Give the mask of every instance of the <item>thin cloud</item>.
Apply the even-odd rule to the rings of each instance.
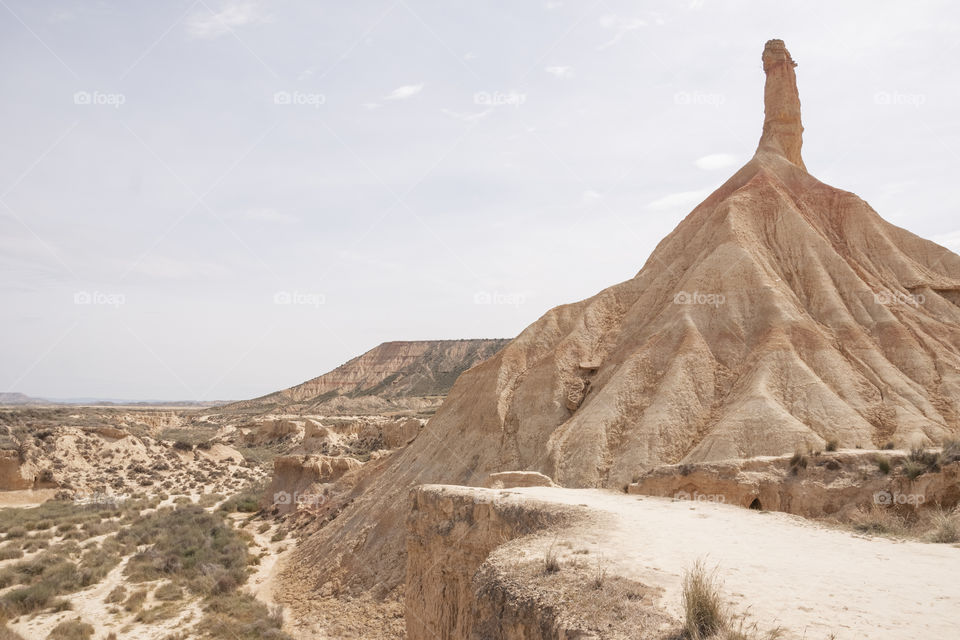
[[[424,87],[423,83],[419,84],[413,85],[404,85],[395,89],[388,95],[383,98],[385,100],[403,100],[408,99],[420,93]]]
[[[573,76],[573,67],[569,66],[551,66],[545,68],[545,71],[558,78],[567,78]]]
[[[707,191],[700,190],[696,191],[688,191],[669,194],[646,205],[646,209],[652,211],[669,211],[681,209],[691,209],[698,204],[709,195]]]
[[[268,19],[261,14],[255,3],[251,2],[228,3],[223,4],[221,10],[216,12],[206,8],[196,12],[189,16],[186,21],[186,29],[188,34],[193,37],[203,39],[213,39],[229,33],[236,28],[265,21]]]
[[[737,162],[736,157],[730,154],[719,153],[721,154],[712,154],[701,157],[696,160],[694,164],[699,168],[705,170],[716,170],[728,168],[734,166]]]
[[[473,113],[465,113],[455,112],[448,109],[442,109],[441,111],[443,114],[455,119],[465,122],[475,122],[487,116],[493,109],[487,109],[481,112]]]
[[[606,15],[601,18],[599,22],[603,28],[615,31],[614,36],[608,41],[598,46],[596,50],[602,50],[617,45],[627,33],[641,28],[648,25],[645,21],[637,19],[628,19],[620,18],[614,15]]]

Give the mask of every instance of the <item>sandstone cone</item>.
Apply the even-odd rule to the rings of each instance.
[[[802,129],[793,60],[780,40],[769,41],[762,55],[766,77],[764,130],[756,155],[685,218],[656,248],[639,274],[588,299],[552,309],[489,360],[462,375],[422,436],[398,457],[375,485],[299,550],[303,560],[367,585],[402,581],[404,494],[414,484],[429,482],[480,484],[490,471],[538,470],[565,487],[622,486],[635,474],[659,464],[791,453],[799,447],[820,447],[831,438],[848,447],[937,442],[960,428],[960,256],[883,220],[862,198],[822,183],[807,173],[800,154]]]

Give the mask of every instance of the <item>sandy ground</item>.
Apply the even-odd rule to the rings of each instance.
[[[253,536],[255,546],[251,549],[251,553],[259,555],[265,551],[254,571],[249,577],[244,588],[258,600],[269,607],[277,605],[274,594],[277,577],[295,545],[295,539],[286,539],[271,543],[271,538],[278,528],[276,524],[262,534],[256,530],[263,521],[255,520],[244,529]],[[283,630],[295,638],[301,638],[303,634],[293,625],[294,621],[288,611],[284,618]],[[232,514],[231,518],[237,521],[243,520],[246,514]]]
[[[0,491],[0,508],[9,507],[20,507],[25,508],[38,506],[54,497],[59,489],[39,489],[34,490]]]
[[[601,554],[614,572],[664,589],[663,604],[671,614],[681,617],[681,575],[698,558],[705,558],[709,566],[716,566],[725,583],[724,590],[736,612],[746,613],[763,628],[782,627],[790,638],[852,640],[877,637],[886,640],[955,640],[960,637],[960,549],[950,546],[872,538],[828,528],[798,517],[780,513],[751,511],[727,505],[625,495],[601,490],[583,490],[536,487],[504,491],[562,504],[587,506],[614,515],[613,529],[588,528],[574,538]]]

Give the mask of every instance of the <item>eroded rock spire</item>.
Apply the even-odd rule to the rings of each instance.
[[[762,135],[758,149],[778,153],[794,164],[806,170],[801,154],[803,127],[801,121],[800,103],[794,68],[796,65],[782,40],[773,39],[766,42],[762,57],[763,68],[766,75],[764,96],[765,116]]]

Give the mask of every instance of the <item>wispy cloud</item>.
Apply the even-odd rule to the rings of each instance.
[[[448,109],[441,109],[442,113],[452,118],[466,122],[475,122],[487,116],[493,109],[487,109],[483,111],[475,113],[464,113],[452,111]]]
[[[424,83],[411,85],[404,85],[395,89],[388,95],[383,98],[385,100],[403,100],[408,99],[420,93],[424,87]]]
[[[735,165],[737,161],[736,157],[730,154],[719,153],[707,155],[699,158],[695,161],[695,165],[699,168],[705,170],[717,170],[731,167]]]
[[[247,25],[266,21],[267,17],[262,14],[255,2],[226,2],[217,13],[205,7],[190,15],[186,21],[186,30],[190,36],[203,39],[213,39],[229,33],[236,28]]]
[[[646,210],[657,211],[669,211],[681,209],[691,209],[702,201],[709,193],[703,190],[672,193],[653,201],[646,205]]]
[[[555,0],[547,0],[543,5],[545,9],[549,10],[553,10],[561,7],[563,4],[562,2]]]
[[[602,50],[617,45],[627,33],[641,28],[647,25],[645,21],[638,19],[627,19],[618,17],[614,15],[605,15],[600,20],[600,25],[604,28],[615,32],[612,38],[598,46],[596,50]]]
[[[565,78],[572,77],[573,73],[573,67],[569,66],[550,66],[545,68],[545,71],[558,78]]]

